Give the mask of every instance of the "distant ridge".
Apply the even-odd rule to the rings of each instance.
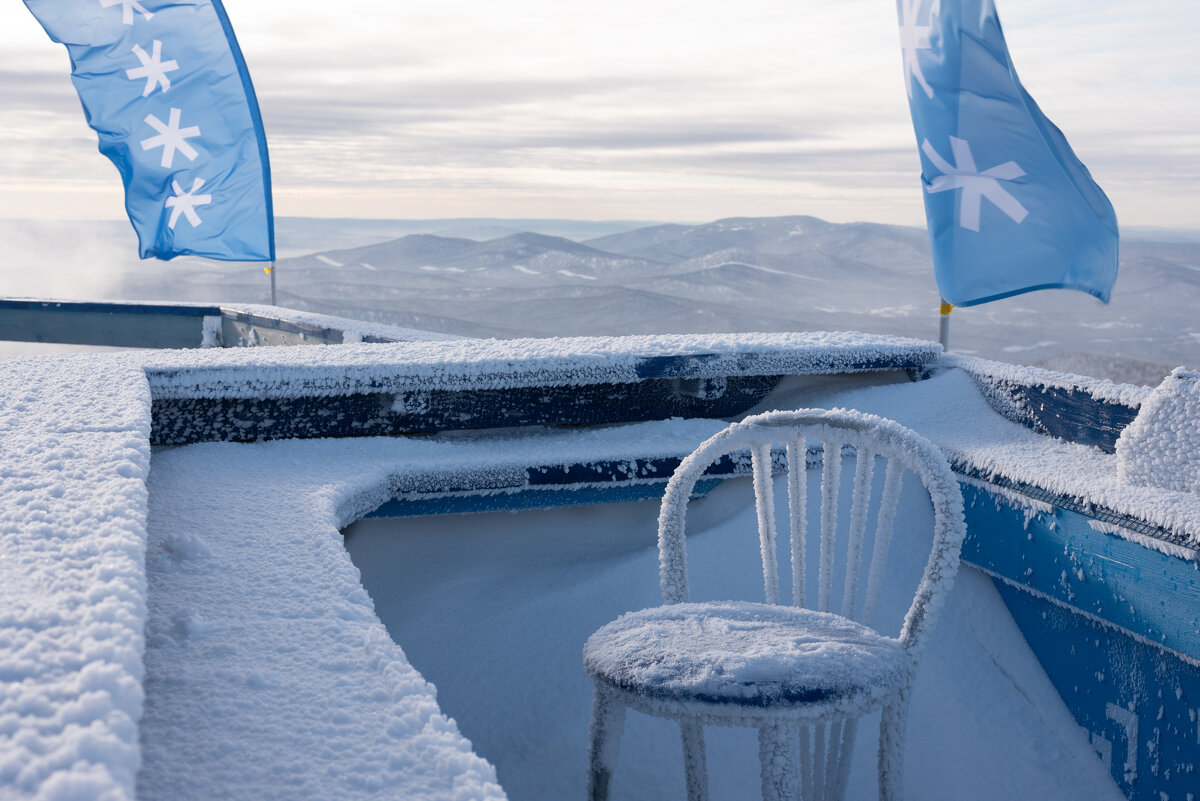
[[[279,303],[289,307],[468,336],[501,337],[803,330],[852,330],[936,339],[938,297],[924,229],[867,223],[834,224],[809,215],[765,218],[734,217],[701,224],[657,224],[610,228],[617,223],[560,223],[583,232],[576,238],[555,230],[509,231],[512,220],[496,220],[485,241],[445,234],[463,221],[434,221],[440,233],[420,229],[431,221],[282,220],[322,246],[278,262]],[[1122,242],[1120,271],[1110,307],[1068,291],[1040,292],[953,312],[951,345],[959,352],[1028,364],[1074,353],[1071,358],[1099,377],[1133,377],[1151,383],[1164,365],[1200,366],[1200,243],[1181,238],[1147,241],[1131,237]],[[268,296],[262,265],[225,263],[183,258],[168,263],[138,261],[131,231],[124,223],[37,223],[0,221],[0,274],[10,295],[163,300],[265,302]],[[1149,363],[1136,371],[1120,367],[1120,359]]]

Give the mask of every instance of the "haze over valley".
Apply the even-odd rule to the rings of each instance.
[[[726,219],[700,225],[493,219],[414,221],[285,219],[279,225],[278,297],[280,306],[474,337],[519,337],[835,329],[936,339],[938,302],[926,234],[921,228],[863,223],[834,224],[809,216]],[[1174,365],[1200,365],[1200,235],[1139,231],[1123,239],[1120,272],[1110,306],[1075,291],[1038,292],[952,313],[952,347],[959,351],[1012,362],[1035,363],[1122,380],[1153,383]],[[269,302],[269,284],[261,266],[181,258],[168,263],[136,260],[131,232],[121,223],[32,222],[0,220],[0,295],[72,298]]]

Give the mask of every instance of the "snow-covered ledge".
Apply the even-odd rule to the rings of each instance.
[[[146,475],[149,467],[150,391],[141,368],[123,358],[65,357],[0,361],[0,795],[5,798],[133,800],[140,759],[138,728],[143,699],[143,630],[146,608],[143,563],[147,507]]]
[[[0,798],[9,799],[95,799],[103,801],[186,797],[159,787],[162,771],[148,770],[164,746],[189,760],[183,778],[193,798],[366,798],[394,792],[407,799],[503,799],[493,771],[437,706],[435,691],[413,668],[379,622],[341,543],[338,528],[389,497],[387,474],[356,470],[358,442],[333,442],[344,458],[315,484],[303,482],[311,472],[293,463],[268,463],[231,476],[209,446],[159,453],[154,461],[194,458],[209,466],[199,474],[150,468],[151,395],[141,358],[135,355],[32,357],[0,361]],[[146,729],[180,714],[188,718],[187,731]],[[241,731],[205,727],[239,710]],[[222,786],[229,765],[249,765],[248,775]],[[227,544],[241,549],[229,563],[216,560]],[[229,486],[206,494],[219,473]],[[156,588],[149,587],[149,574],[170,579]],[[196,527],[218,532],[206,540]],[[162,495],[152,499],[148,480]]]

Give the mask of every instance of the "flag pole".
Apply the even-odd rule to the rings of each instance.
[[[264,269],[270,277],[271,305],[276,307],[277,303],[275,267],[276,266],[274,261],[272,261],[269,266]]]
[[[942,298],[939,309],[939,341],[944,351],[949,351],[950,314],[954,306]],[[272,283],[274,282],[274,278],[272,274]]]

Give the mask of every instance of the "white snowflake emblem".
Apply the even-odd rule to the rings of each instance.
[[[115,5],[122,5],[122,22],[126,25],[133,25],[134,21],[134,12],[140,13],[145,20],[149,20],[153,17],[153,13],[148,11],[138,0],[99,0],[100,5],[104,8],[108,8]]]
[[[913,95],[912,81],[916,80],[929,98],[933,98],[933,90],[924,77],[916,51],[931,49],[931,26],[917,26],[917,18],[922,0],[898,0],[900,13],[900,33],[906,89],[910,100]]]
[[[165,207],[173,209],[168,221],[168,227],[173,230],[181,214],[186,218],[193,228],[199,226],[202,221],[196,212],[194,207],[211,204],[212,196],[208,194],[200,195],[194,194],[206,183],[200,178],[195,178],[191,189],[185,193],[177,181],[172,180],[172,188],[175,194],[165,200]]]
[[[198,125],[180,129],[181,109],[171,107],[168,122],[164,123],[154,115],[147,115],[144,121],[158,132],[158,135],[149,137],[140,142],[143,152],[159,146],[163,148],[161,167],[168,168],[172,167],[175,151],[181,152],[189,161],[195,160],[199,153],[184,140],[201,135]]]
[[[1014,160],[981,171],[977,168],[969,143],[965,140],[950,136],[950,142],[955,164],[951,165],[940,155],[927,139],[922,142],[921,149],[933,164],[942,174],[931,181],[926,190],[931,193],[963,189],[960,197],[959,218],[961,227],[978,232],[980,227],[981,200],[985,197],[1019,225],[1027,215],[1028,210],[999,184],[999,180],[1013,180],[1026,174]]]
[[[141,63],[140,67],[128,69],[126,73],[129,79],[134,80],[144,78],[146,82],[143,92],[143,97],[148,97],[154,90],[159,85],[164,93],[170,89],[171,83],[166,73],[180,69],[178,63],[174,60],[162,61],[162,43],[158,40],[153,40],[151,55],[147,54],[143,48],[138,45],[132,46],[132,51]]]

